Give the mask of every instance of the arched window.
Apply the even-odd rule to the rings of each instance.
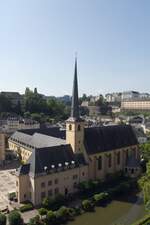
[[[101,170],[102,168],[102,158],[103,157],[99,156],[98,161],[98,170]]]
[[[81,126],[79,124],[78,126],[78,131],[82,130],[81,129]]]
[[[70,132],[72,129],[72,125],[70,123],[69,128]]]
[[[120,152],[118,152],[117,155],[117,164],[120,165]]]
[[[112,160],[111,153],[108,157],[108,167],[111,168],[112,164]]]

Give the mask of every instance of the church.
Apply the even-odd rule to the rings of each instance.
[[[44,197],[54,197],[58,194],[68,195],[77,191],[77,186],[80,182],[99,179],[104,180],[107,174],[114,174],[119,171],[123,171],[128,175],[132,177],[138,176],[140,172],[140,162],[138,142],[134,133],[130,125],[121,125],[92,127],[86,127],[84,121],[79,114],[78,91],[77,68],[77,60],[76,58],[75,65],[71,110],[71,114],[66,123],[66,130],[61,130],[56,127],[44,129],[21,130],[14,133],[9,139],[9,148],[21,156],[24,163],[16,172],[16,190],[18,201],[19,203],[29,201],[36,205],[40,205]]]

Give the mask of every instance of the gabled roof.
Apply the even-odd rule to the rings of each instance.
[[[130,125],[118,125],[116,126],[107,126],[97,127],[85,128],[84,144],[87,152],[89,154],[94,154],[102,152],[109,151],[134,145],[137,145],[138,143],[137,139]]]
[[[50,127],[52,128],[47,128],[31,129],[19,130],[19,132],[24,133],[29,135],[33,135],[35,133],[39,133],[45,135],[54,137],[64,139],[66,139],[66,135],[65,130],[62,130],[58,127]]]
[[[45,134],[41,134],[39,129],[34,129],[34,132],[28,132],[28,130],[23,130],[17,131],[9,138],[12,140],[16,142],[18,142],[24,145],[26,145],[30,147],[31,148],[41,148],[45,147],[56,146],[66,144],[66,140],[52,136],[47,135]],[[57,136],[56,134],[55,136]],[[39,132],[36,132],[37,131]]]
[[[86,164],[85,160],[82,154],[74,154],[72,150],[71,145],[62,145],[60,146],[50,147],[46,148],[34,149],[28,161],[28,164],[30,164],[30,173],[33,175],[40,174],[45,172],[45,167],[47,171],[53,170],[52,169],[53,164],[57,170],[59,168],[59,164],[61,164],[61,168],[63,168],[65,167],[65,163],[68,163],[68,166],[71,166],[73,161],[76,167],[80,165],[81,164]]]

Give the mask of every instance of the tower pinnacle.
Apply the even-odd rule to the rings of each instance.
[[[73,89],[72,98],[71,113],[71,118],[73,118],[77,120],[79,119],[79,108],[78,93],[78,86],[77,71],[77,56],[75,59],[75,67],[74,76]]]

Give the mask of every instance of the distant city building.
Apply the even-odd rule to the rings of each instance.
[[[57,97],[58,100],[63,102],[66,103],[71,103],[71,96],[67,95],[65,95],[61,97]]]
[[[124,111],[150,111],[150,99],[144,99],[144,100],[139,98],[137,99],[126,99],[126,100],[124,99],[121,103],[121,110]]]
[[[105,95],[106,101],[110,103],[115,102],[121,102],[122,94],[123,93],[109,93]]]
[[[124,100],[133,99],[138,99],[140,97],[140,93],[135,91],[125,91],[127,92],[123,92],[122,94],[122,98],[123,102]]]
[[[8,118],[5,120],[0,120],[0,131],[7,133],[12,133],[16,131],[16,130],[27,129],[33,129],[40,128],[40,124],[38,122],[31,119],[29,119],[25,118],[25,119],[17,117],[10,117],[12,118]]]
[[[148,93],[140,93],[140,98],[145,99],[146,99],[150,98],[150,94]]]

